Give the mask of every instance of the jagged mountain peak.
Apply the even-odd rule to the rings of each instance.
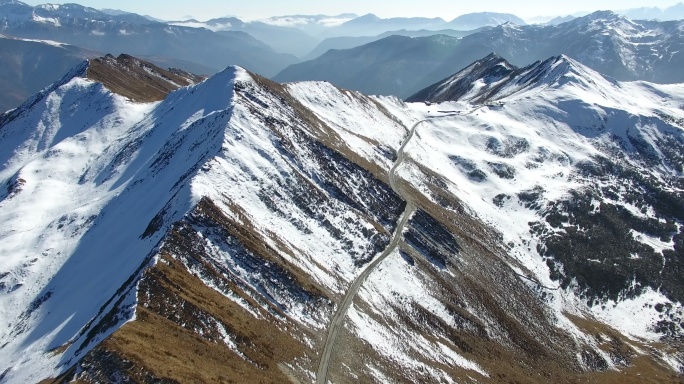
[[[343,25],[353,25],[369,23],[374,23],[382,19],[376,15],[372,13],[368,13],[368,14],[363,15],[355,18],[344,23]]]
[[[534,63],[520,70],[522,73],[534,78],[534,85],[538,86],[552,84],[556,82],[562,77],[566,77],[572,74],[576,78],[600,76],[599,74],[578,62],[567,56],[563,55],[554,56],[548,59]]]
[[[163,100],[169,93],[182,87],[202,82],[206,78],[178,69],[163,69],[147,61],[126,54],[122,54],[116,57],[108,53],[106,56],[84,61],[72,69],[61,79],[28,99],[19,107],[4,114],[0,115],[0,126],[26,116],[38,104],[42,102],[55,91],[78,78],[99,84],[111,92],[136,102],[149,102]]]
[[[407,99],[410,102],[422,101],[431,102],[439,102],[449,100],[458,100],[462,99],[472,92],[478,92],[484,87],[490,86],[493,83],[498,82],[507,77],[517,69],[500,56],[492,52],[486,57],[475,62],[452,76],[441,81],[419,92]]]
[[[573,59],[565,55],[554,56],[543,61],[539,61],[522,68],[515,67],[496,54],[491,54],[483,59],[477,61],[456,74],[437,83],[415,94],[407,100],[412,102],[419,101],[433,102],[452,101],[467,101],[475,103],[482,103],[500,100],[513,97],[523,97],[523,93],[535,89],[539,90],[551,87],[564,87],[575,86],[586,89],[600,85],[609,86],[615,81],[599,74]]]
[[[597,11],[582,17],[579,17],[569,22],[568,25],[577,28],[594,29],[604,30],[610,32],[620,32],[628,34],[637,30],[643,27],[626,17],[609,10],[605,11]]]
[[[599,10],[582,17],[579,19],[588,20],[602,20],[615,21],[619,20],[626,19],[625,17],[618,14],[610,10]]]

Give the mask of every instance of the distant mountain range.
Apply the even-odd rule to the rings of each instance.
[[[50,41],[21,39],[8,37],[0,35],[0,62],[2,66],[0,73],[0,111],[5,111],[19,106],[30,96],[36,93],[48,85],[58,80],[72,68],[84,60],[101,55],[100,53],[84,49],[71,45]]]
[[[329,81],[339,86],[371,94],[397,95],[406,97],[427,85],[444,77],[444,75],[430,76],[446,62],[461,43],[459,38],[443,35],[434,35],[425,37],[390,36],[362,46],[346,50],[331,50],[314,60],[292,65],[275,76],[274,80],[281,82],[309,80]]]
[[[274,17],[258,21],[245,22],[235,17],[218,18],[205,21],[199,21],[193,19],[167,22],[172,25],[208,29],[214,31],[240,31],[245,32],[265,43],[278,52],[288,53],[308,59],[314,58],[332,48],[339,49],[355,47],[392,34],[411,36],[426,36],[442,33],[454,36],[462,36],[468,31],[486,27],[492,27],[508,22],[524,25],[525,21],[513,15],[494,13],[475,13],[460,16],[449,23],[440,18],[390,18],[384,19],[372,14],[357,17],[353,14],[344,14],[336,16],[317,15],[313,16],[302,15]]]
[[[346,13],[335,16],[325,15],[296,15],[274,16],[259,21],[267,24],[276,26],[298,28],[308,33],[313,36],[317,36],[324,31],[332,27],[338,26],[344,23],[359,17],[358,15],[351,13]]]
[[[336,16],[314,15],[301,15],[274,17],[260,21],[245,22],[234,17],[217,18],[202,22],[195,20],[164,22],[149,16],[111,9],[100,10],[75,4],[45,4],[33,7],[17,0],[1,0],[0,5],[0,33],[14,40],[10,43],[3,39],[6,48],[0,55],[7,69],[2,75],[6,91],[0,98],[0,110],[17,107],[24,98],[55,81],[68,68],[83,59],[107,53],[115,54],[130,53],[164,67],[180,68],[194,73],[212,74],[231,64],[240,65],[267,76],[275,75],[288,66],[299,61],[294,55],[312,59],[332,49],[342,49],[359,46],[392,35],[426,37],[438,34],[461,37],[473,32],[452,29],[466,25],[493,25],[510,20],[522,21],[511,15],[487,13],[464,15],[449,23],[441,19],[409,18],[382,19],[373,15],[358,16],[353,14],[344,14]],[[57,42],[35,50],[27,47],[40,44],[29,40],[48,40]],[[387,88],[387,92],[406,89],[404,84],[395,84],[395,88]],[[437,63],[429,56],[424,62],[431,68]],[[323,35],[337,36],[321,41]],[[34,62],[33,66],[26,63],[30,60]],[[55,65],[41,65],[51,62]],[[344,36],[358,34],[364,36]]]
[[[422,18],[418,17],[410,18],[393,18],[383,19],[373,14],[369,14],[353,19],[335,27],[330,28],[320,35],[324,37],[345,36],[353,37],[356,36],[372,36],[395,30],[444,30],[453,29],[467,31],[489,26],[496,26],[508,22],[525,25],[524,21],[516,16],[509,14],[483,12],[481,13],[473,13],[460,16],[453,20],[448,22],[441,18]]]
[[[144,56],[157,56],[200,64],[218,71],[228,65],[239,64],[265,75],[273,75],[286,66],[297,61],[294,56],[275,52],[272,48],[244,32],[234,31],[224,31],[219,33],[204,29],[174,26],[163,23],[154,22],[143,16],[128,13],[112,14],[75,4],[57,5],[50,4],[33,7],[18,1],[0,3],[0,33],[29,39],[50,39],[82,47],[91,50],[116,54],[124,52]]]
[[[524,66],[547,57],[564,54],[596,70],[620,80],[644,80],[661,83],[684,82],[684,72],[680,70],[684,64],[684,22],[633,21],[609,11],[601,11],[557,25],[536,25],[522,26],[509,23],[468,35],[458,39],[441,39],[445,44],[437,44],[433,38],[415,39],[405,38],[400,42],[395,38],[388,38],[354,49],[329,52],[313,60],[293,65],[279,73],[275,78],[280,81],[321,80],[330,81],[339,86],[368,93],[389,94],[406,97],[452,73],[454,68],[462,68],[479,58],[494,52],[517,66]],[[419,58],[414,52],[422,52],[424,58]]]
[[[327,38],[320,43],[310,52],[305,56],[301,60],[311,60],[317,58],[331,49],[348,49],[361,46],[390,36],[427,37],[437,35],[444,35],[458,38],[463,37],[476,32],[480,30],[464,31],[451,29],[439,30],[403,30],[389,31],[376,36],[364,36],[352,37],[344,36]],[[482,27],[486,29],[491,27]]]
[[[213,19],[203,22],[195,20],[175,21],[168,23],[171,25],[195,28],[205,28],[217,32],[235,31],[247,33],[270,47],[274,50],[278,52],[290,54],[297,56],[302,56],[309,52],[319,43],[319,39],[313,37],[303,30],[289,26],[283,26],[265,23],[258,21],[245,22],[234,17]]]
[[[633,20],[654,20],[665,21],[680,20],[684,19],[684,3],[680,3],[666,8],[650,7],[634,8],[634,9],[615,11]]]

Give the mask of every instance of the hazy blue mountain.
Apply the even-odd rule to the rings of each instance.
[[[578,17],[572,15],[568,15],[566,16],[559,16],[552,19],[545,23],[545,24],[550,25],[558,25],[566,22],[570,22]]]
[[[203,22],[195,20],[175,21],[169,23],[173,25],[197,28],[205,28],[217,32],[232,31],[245,32],[259,40],[278,52],[302,56],[311,51],[321,40],[313,37],[304,31],[295,27],[284,25],[275,25],[259,21],[244,22],[238,18],[232,17],[225,17],[208,20]]]
[[[121,15],[132,14],[132,12],[129,12],[117,9],[111,9],[105,8],[107,9],[100,9],[100,11],[111,15]],[[149,15],[143,15],[143,18],[144,17],[151,21],[158,22],[164,22],[164,20],[153,17]]]
[[[229,65],[237,64],[270,77],[286,66],[297,61],[295,56],[275,52],[272,48],[248,34],[240,31],[230,31],[218,33],[205,29],[175,26],[154,22],[140,15],[130,14],[113,15],[76,4],[30,6],[20,2],[0,3],[0,33],[25,38],[54,40],[83,47],[92,50],[114,54],[125,53],[146,57],[154,56],[196,63],[208,68],[223,68]]]
[[[357,90],[370,94],[403,95],[408,96],[426,85],[424,77],[442,64],[454,51],[459,44],[459,38],[443,35],[436,35],[416,38],[394,35],[362,46],[346,50],[331,50],[316,59],[290,66],[273,78],[277,81],[284,82],[306,80],[320,80],[329,81],[341,87]],[[446,75],[438,75],[431,79],[433,83]]]
[[[617,11],[619,13],[633,20],[656,20],[665,21],[680,20],[684,19],[684,3],[681,2],[669,7],[663,9],[656,7],[646,7]]]
[[[372,14],[367,14],[346,22],[336,27],[331,28],[320,34],[324,37],[347,36],[374,36],[388,31],[399,30],[418,30],[425,29],[432,30],[447,29],[446,22],[440,18],[424,18],[420,17],[406,18],[390,18],[384,19]]]
[[[467,31],[462,31],[450,29],[439,30],[437,31],[422,29],[424,30],[407,30],[389,31],[376,36],[365,36],[351,37],[347,36],[333,37],[325,39],[302,59],[307,60],[315,59],[326,52],[331,49],[347,49],[357,47],[390,36],[395,35],[411,37],[425,37],[435,35],[445,35],[455,37],[462,37],[476,32],[479,30]]]
[[[473,13],[462,15],[449,22],[448,27],[459,30],[472,30],[488,26],[494,27],[508,22],[520,25],[526,25],[525,21],[518,17],[512,14],[485,12]]]
[[[308,80],[327,80],[341,86],[369,93],[390,94],[406,97],[493,52],[517,66],[525,66],[548,57],[564,54],[595,70],[620,80],[644,80],[661,83],[684,82],[684,72],[680,70],[684,65],[684,22],[633,21],[609,11],[598,12],[557,25],[536,25],[522,26],[509,23],[453,40],[448,44],[436,44],[428,39],[382,40],[354,49],[328,52],[316,59],[287,68],[274,78],[283,81]],[[421,67],[406,64],[420,62],[413,55],[415,51],[431,52],[427,55],[429,63]],[[401,44],[409,44],[410,50]],[[440,64],[434,60],[443,60]]]
[[[72,68],[87,58],[99,56],[98,53],[86,50],[72,45],[60,44],[54,42],[30,41],[0,36],[0,90],[0,113],[17,107],[29,97],[59,79]]]

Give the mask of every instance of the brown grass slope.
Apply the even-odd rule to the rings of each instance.
[[[110,55],[90,60],[87,72],[87,78],[101,83],[111,91],[139,102],[149,102],[163,100],[170,92],[183,86],[187,86],[202,81],[202,77],[183,71],[175,69],[165,70],[149,62],[141,60],[129,55],[122,54],[117,57]]]
[[[212,227],[240,241],[251,255],[284,268],[289,278],[313,297],[316,305],[328,305],[317,286],[292,266],[283,265],[272,249],[260,242],[254,241],[250,228],[227,218],[209,199],[203,199],[187,220],[177,223],[170,232],[158,256],[159,260],[156,265],[145,272],[138,286],[138,302],[135,320],[125,325],[88,354],[79,364],[82,373],[70,378],[85,382],[105,382],[116,376],[137,383],[159,382],[180,383],[280,383],[289,381],[279,362],[310,361],[316,355],[300,340],[303,335],[316,338],[311,331],[288,318],[286,313],[266,300],[259,302],[255,299],[258,295],[236,277],[221,269],[202,246],[202,240],[192,222]],[[228,296],[241,298],[258,317],[258,319]],[[202,279],[213,282],[214,288],[207,286]],[[232,342],[224,341],[226,333]]]
[[[138,285],[137,318],[120,328],[87,355],[60,381],[103,382],[115,380],[139,383],[165,382],[259,383],[312,382],[325,331],[313,329],[292,320],[282,308],[221,266],[203,244],[208,233],[238,247],[240,257],[272,265],[273,278],[288,282],[283,289],[301,298],[307,307],[331,317],[338,296],[317,285],[308,275],[281,257],[282,252],[297,255],[297,249],[273,249],[241,211],[237,202],[222,201],[232,212],[223,212],[214,201],[204,198],[184,220],[174,224],[158,254],[158,262],[145,272]],[[412,240],[406,236],[401,248],[433,293],[459,322],[455,329],[415,304],[394,307],[391,314],[377,314],[359,297],[354,305],[388,329],[398,329],[442,343],[480,366],[489,374],[489,378],[459,367],[447,366],[415,353],[411,357],[448,373],[455,380],[462,382],[521,383],[645,382],[681,382],[681,378],[664,366],[657,353],[659,346],[637,345],[650,353],[637,354],[634,342],[591,319],[572,318],[588,334],[608,335],[595,344],[606,351],[620,371],[610,371],[591,345],[573,339],[556,327],[544,301],[544,288],[532,286],[510,269],[515,263],[501,243],[498,234],[470,214],[447,188],[445,179],[423,168],[428,192],[404,181],[401,193],[421,208],[421,215],[411,221]],[[361,158],[315,115],[289,95],[285,87],[254,75],[255,83],[236,85],[236,95],[250,101],[264,89],[278,106],[288,112],[288,122],[269,119],[255,102],[249,112],[264,119],[265,126],[281,138],[284,149],[294,152],[303,142],[327,148],[385,181],[388,171]],[[336,383],[374,382],[369,362],[394,382],[433,382],[428,373],[400,366],[357,337],[348,328],[341,333],[331,362],[330,377]],[[376,219],[376,230],[390,234],[392,230]],[[446,231],[454,239],[444,242],[433,235]],[[402,211],[399,205],[383,216],[390,218]],[[457,251],[449,247],[450,241],[457,243]],[[249,308],[237,304],[237,297]]]

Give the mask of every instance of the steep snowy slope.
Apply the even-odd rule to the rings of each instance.
[[[88,257],[94,251],[106,258],[108,253],[97,249],[104,245],[104,239],[85,234],[105,213],[107,205],[119,192],[112,182],[105,183],[106,175],[91,184],[86,175],[93,172],[91,167],[107,155],[106,148],[117,142],[129,145],[120,138],[152,110],[155,104],[137,104],[110,92],[100,84],[89,79],[95,70],[94,78],[107,72],[126,84],[135,85],[136,71],[144,67],[146,75],[157,79],[157,85],[166,84],[167,90],[180,87],[169,79],[162,79],[168,72],[142,61],[108,57],[78,66],[62,80],[26,102],[22,107],[0,116],[3,166],[0,178],[4,187],[1,194],[2,236],[2,310],[4,359],[31,359],[28,353],[10,352],[9,340],[15,340],[27,350],[34,348],[33,343],[48,349],[62,344],[76,333],[92,316],[88,311],[103,305],[102,294],[120,283],[117,279],[130,276],[130,271],[118,269],[117,264],[108,269],[96,259]],[[131,232],[116,233],[122,229],[110,224],[104,231],[112,252],[126,252],[126,245],[136,246],[120,239]],[[34,312],[53,295],[60,304],[37,328],[31,327]],[[66,287],[78,287],[79,296],[65,296]],[[110,219],[115,222],[122,219],[112,212]],[[24,367],[23,374],[41,374],[40,370],[31,373]]]
[[[680,266],[684,256],[682,225],[684,218],[683,166],[684,136],[683,118],[684,90],[680,85],[665,86],[639,82],[619,82],[601,75],[565,56],[555,57],[522,69],[515,68],[499,58],[491,56],[411,98],[437,102],[452,98],[459,103],[446,102],[428,107],[435,110],[459,109],[472,102],[478,110],[470,114],[458,112],[424,123],[421,136],[407,152],[414,155],[417,163],[449,178],[456,194],[481,218],[500,230],[512,253],[545,285],[562,287],[553,297],[567,312],[572,290],[578,293],[594,315],[632,336],[647,339],[679,339],[682,334],[682,305],[684,300]]]
[[[618,294],[596,305],[578,299],[578,293],[601,291],[590,284],[568,284],[533,251],[539,241],[519,219],[538,221],[539,212],[515,204],[534,200],[527,191],[535,180],[550,180],[544,199],[580,183],[581,178],[563,179],[557,173],[594,153],[602,151],[562,130],[561,121],[573,122],[559,107],[536,114],[535,109],[560,100],[578,106],[592,94],[581,77],[557,87],[566,99],[543,94],[555,84],[549,75],[518,89],[530,104],[520,101],[520,110],[552,128],[514,123],[503,114],[515,93],[505,93],[504,106],[406,104],[394,98],[370,97],[317,82],[280,85],[234,66],[197,85],[180,88],[161,101],[138,103],[111,91],[122,82],[97,82],[88,77],[93,62],[77,68],[60,82],[0,119],[0,185],[0,383],[34,382],[49,378],[86,382],[374,382],[554,382],[610,379],[678,381],[677,324],[668,338],[650,328],[657,319],[645,318],[629,330],[620,323],[610,299],[628,305],[638,302]],[[641,290],[653,304],[639,313],[675,315],[681,308],[665,298],[670,286]],[[534,155],[547,166],[515,168],[531,146],[497,131],[528,129],[531,144],[545,143]],[[521,184],[495,181],[487,169],[466,169],[485,161],[498,171],[520,172]],[[680,88],[663,86],[674,104],[659,109],[676,119]],[[512,193],[518,187],[526,188],[500,209],[492,193]],[[613,84],[604,79],[605,86],[655,91],[649,84]],[[502,118],[490,127],[468,124],[498,113]],[[633,235],[658,245],[649,228],[641,226]],[[132,84],[159,81],[157,77],[136,77]],[[559,256],[546,256],[561,265],[572,266]],[[559,58],[552,62],[574,67],[575,63]],[[553,157],[565,146],[566,158]],[[114,78],[130,71],[111,71]]]
[[[367,172],[293,128],[304,123],[341,152],[350,152],[334,132],[326,132],[322,123],[289,105],[284,90],[262,78],[267,87],[275,88],[261,101],[256,82],[242,69],[230,68],[197,87],[178,91],[162,103],[135,104],[127,101],[97,83],[81,77],[94,66],[80,68],[12,114],[2,116],[3,163],[2,182],[8,192],[2,194],[3,238],[2,245],[3,371],[6,379],[36,381],[70,365],[71,359],[107,335],[107,329],[131,318],[130,300],[135,300],[136,273],[159,251],[160,241],[172,224],[194,209],[196,215],[202,201],[215,206],[230,220],[236,220],[243,229],[251,222],[254,230],[241,234],[256,239],[269,251],[250,249],[257,244],[240,237],[246,250],[271,259],[273,276],[245,269],[254,255],[235,261],[235,279],[244,280],[261,305],[309,327],[319,328],[327,307],[310,306],[344,290],[344,283],[386,243],[401,207],[399,198]],[[385,127],[385,135],[378,134],[387,152],[371,149],[377,141],[359,144],[368,149],[368,164],[390,155],[403,134],[404,126],[368,98],[369,112],[357,115],[356,124],[378,124]],[[225,235],[208,243],[225,270]],[[292,278],[307,279],[303,287],[286,288]],[[353,124],[349,133],[363,141]],[[106,316],[115,304],[121,313]],[[42,354],[58,348],[59,355]],[[314,299],[310,305],[297,299]],[[234,99],[239,90],[241,104]]]

